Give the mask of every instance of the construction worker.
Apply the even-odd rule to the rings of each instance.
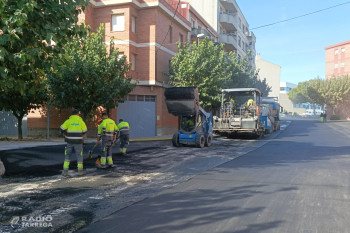
[[[65,136],[65,141],[67,144],[65,151],[65,159],[63,167],[64,169],[62,175],[68,177],[68,171],[73,150],[73,148],[77,157],[77,163],[78,171],[79,175],[83,175],[83,136],[87,131],[86,125],[80,116],[80,110],[74,109],[69,119],[65,121],[63,125],[60,126],[60,130]]]
[[[108,167],[114,167],[112,157],[112,146],[115,136],[117,133],[117,127],[115,123],[112,119],[109,118],[107,113],[103,113],[102,116],[103,120],[100,124],[98,128],[98,134],[97,141],[95,146],[99,145],[98,144],[102,136],[102,144],[101,149],[102,153],[101,158],[101,164],[96,166],[99,168],[103,168],[102,169],[106,168],[106,162],[108,163]]]
[[[253,99],[249,99],[247,103],[248,108],[250,106],[254,106],[255,104],[254,100]]]
[[[235,102],[233,98],[231,98],[231,102],[233,106],[235,106]]]
[[[117,127],[118,131],[117,136],[117,139],[120,134],[119,140],[120,138],[120,152],[124,155],[126,155],[127,146],[129,143],[129,134],[130,127],[128,123],[123,121],[123,119],[120,119]]]

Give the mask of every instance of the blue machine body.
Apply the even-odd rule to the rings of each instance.
[[[261,120],[264,122],[265,130],[271,130],[273,127],[273,125],[271,121],[268,116],[261,116]]]

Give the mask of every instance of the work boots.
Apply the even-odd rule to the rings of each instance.
[[[63,169],[62,176],[67,177],[69,177],[68,170],[64,170]]]

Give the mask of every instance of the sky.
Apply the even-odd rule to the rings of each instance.
[[[257,38],[256,47],[256,51],[261,54],[261,59],[275,64],[281,66],[281,82],[288,82],[296,84],[318,77],[325,78],[325,47],[342,42],[350,40],[350,3],[341,6],[290,21],[258,29],[252,30]],[[306,14],[350,1],[348,0],[245,0],[236,0],[248,23],[250,29],[272,23]]]

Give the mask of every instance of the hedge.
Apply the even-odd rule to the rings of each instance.
[[[338,115],[332,115],[330,118],[330,120],[339,120],[342,118]]]

